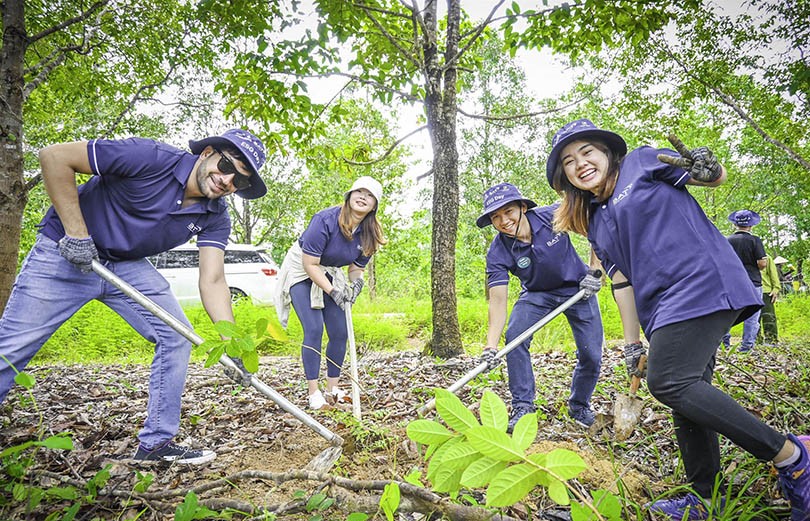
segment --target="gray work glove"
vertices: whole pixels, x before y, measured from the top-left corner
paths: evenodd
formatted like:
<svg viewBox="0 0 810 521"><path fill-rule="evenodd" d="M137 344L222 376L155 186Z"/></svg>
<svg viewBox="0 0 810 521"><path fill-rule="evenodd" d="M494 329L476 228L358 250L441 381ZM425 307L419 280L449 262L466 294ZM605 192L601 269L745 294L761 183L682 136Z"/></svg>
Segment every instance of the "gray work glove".
<svg viewBox="0 0 810 521"><path fill-rule="evenodd" d="M636 342L624 346L625 363L630 376L636 376L640 378L646 377L646 365L641 372L638 367L641 357L646 354L646 350L641 342Z"/></svg>
<svg viewBox="0 0 810 521"><path fill-rule="evenodd" d="M486 363L489 370L492 370L500 364L501 359L496 357L497 351L491 348L485 348L482 353L480 358L479 363Z"/></svg>
<svg viewBox="0 0 810 521"><path fill-rule="evenodd" d="M236 383L241 385L244 387L251 387L251 373L245 368L244 364L240 358L233 358L231 359L240 370L236 370L226 366L223 368L225 375Z"/></svg>
<svg viewBox="0 0 810 521"><path fill-rule="evenodd" d="M699 147L690 151L678 137L671 133L667 138L682 157L675 157L664 154L660 154L657 156L659 160L665 163L681 167L688 171L689 175L694 179L701 182L712 182L719 178L721 174L721 167L714 155L708 147Z"/></svg>
<svg viewBox="0 0 810 521"><path fill-rule="evenodd" d="M601 271L597 270L588 270L586 275L579 283L579 290L585 290L584 298L587 299L598 292L602 288Z"/></svg>
<svg viewBox="0 0 810 521"><path fill-rule="evenodd" d="M65 235L58 243L58 248L61 255L83 273L89 273L92 269L92 261L99 259L98 253L92 237L83 238L81 239L72 237Z"/></svg>
<svg viewBox="0 0 810 521"><path fill-rule="evenodd" d="M341 291L333 287L333 291L330 291L329 295L333 300L341 309L345 310L346 303L352 304L351 295L351 288L347 287L345 290Z"/></svg>
<svg viewBox="0 0 810 521"><path fill-rule="evenodd" d="M364 286L364 282L363 278L359 278L354 280L351 284L351 293L350 301L353 305L361 292Z"/></svg>

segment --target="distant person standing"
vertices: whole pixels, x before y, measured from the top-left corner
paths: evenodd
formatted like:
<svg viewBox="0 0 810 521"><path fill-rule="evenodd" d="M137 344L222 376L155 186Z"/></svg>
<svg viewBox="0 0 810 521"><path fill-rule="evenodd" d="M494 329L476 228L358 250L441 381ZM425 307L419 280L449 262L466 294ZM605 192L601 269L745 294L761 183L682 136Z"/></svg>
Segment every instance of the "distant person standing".
<svg viewBox="0 0 810 521"><path fill-rule="evenodd" d="M760 321L762 336L765 345L775 345L778 341L778 331L777 320L775 312L775 303L778 298L781 288L781 284L778 270L774 260L768 254L766 257L766 266L761 270L763 298L764 305L761 310Z"/></svg>
<svg viewBox="0 0 810 521"><path fill-rule="evenodd" d="M782 294L789 294L794 291L793 282L793 270L788 260L781 256L777 256L773 261L778 273L781 287Z"/></svg>
<svg viewBox="0 0 810 521"><path fill-rule="evenodd" d="M762 277L760 272L766 265L766 253L761 239L751 233L752 227L759 223L761 218L756 212L749 210L739 210L729 214L728 220L735 225L736 231L727 238L732 247L742 262L752 283L758 291L762 292ZM759 318L760 312L759 310L743 321L743 334L739 352L747 352L753 349L759 329ZM730 345L730 333L725 334L722 341L727 349Z"/></svg>

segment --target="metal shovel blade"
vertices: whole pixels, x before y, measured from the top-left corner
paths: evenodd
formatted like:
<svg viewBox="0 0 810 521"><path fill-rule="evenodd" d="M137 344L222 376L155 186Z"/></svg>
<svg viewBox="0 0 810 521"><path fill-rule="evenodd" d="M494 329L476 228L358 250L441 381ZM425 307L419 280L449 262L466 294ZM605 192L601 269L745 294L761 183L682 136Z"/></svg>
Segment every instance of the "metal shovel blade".
<svg viewBox="0 0 810 521"><path fill-rule="evenodd" d="M616 440L621 441L626 440L633 432L639 420L644 404L643 400L635 396L642 380L637 376L632 376L629 395L617 394L614 406L614 436ZM646 367L647 355L642 355L639 360L638 365L639 372L643 373Z"/></svg>
<svg viewBox="0 0 810 521"><path fill-rule="evenodd" d="M614 406L614 436L616 440L621 441L625 440L632 435L640 417L644 404L643 400L635 396L630 395L618 394Z"/></svg>

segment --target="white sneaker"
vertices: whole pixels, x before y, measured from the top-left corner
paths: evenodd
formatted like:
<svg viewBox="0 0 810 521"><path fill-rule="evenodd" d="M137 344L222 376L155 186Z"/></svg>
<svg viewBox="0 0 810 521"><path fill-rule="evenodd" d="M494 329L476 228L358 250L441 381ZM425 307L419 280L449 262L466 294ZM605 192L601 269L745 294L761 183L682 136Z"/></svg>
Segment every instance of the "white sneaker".
<svg viewBox="0 0 810 521"><path fill-rule="evenodd" d="M308 398L309 408L312 410L319 410L327 405L326 399L320 390L319 390L309 396Z"/></svg>

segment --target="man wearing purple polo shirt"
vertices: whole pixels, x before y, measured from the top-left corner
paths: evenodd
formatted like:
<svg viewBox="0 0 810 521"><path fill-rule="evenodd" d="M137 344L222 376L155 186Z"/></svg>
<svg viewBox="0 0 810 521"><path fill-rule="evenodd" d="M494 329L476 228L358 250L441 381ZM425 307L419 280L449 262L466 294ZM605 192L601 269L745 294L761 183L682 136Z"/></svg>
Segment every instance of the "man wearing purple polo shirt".
<svg viewBox="0 0 810 521"><path fill-rule="evenodd" d="M493 239L486 255L486 271L489 291L488 330L482 359L492 364L507 318L508 285L511 273L521 281L521 293L509 317L505 338L507 345L583 288L588 297L600 289L601 281L580 258L566 233L552 231L551 221L556 205L538 207L534 201L524 198L516 187L509 183L500 183L488 189L483 196L483 211L475 223L481 228L492 225L498 233ZM597 298L587 298L576 303L564 312L574 336L577 361L573 374L568 409L570 417L583 427L590 427L595 420L590 401L600 373L603 340L603 330ZM506 355L509 388L512 396L512 408L507 428L510 433L522 416L536 412L534 403L536 388L530 353L531 336Z"/></svg>
<svg viewBox="0 0 810 521"><path fill-rule="evenodd" d="M39 225L39 235L22 266L0 322L0 402L5 398L18 371L22 371L55 330L91 299L99 300L121 315L136 331L155 344L145 424L138 435L140 444L133 459L191 464L206 463L217 456L210 450L196 450L172 442L179 430L181 400L191 348L189 341L90 270L93 260L98 259L117 275L190 327L189 323L166 281L145 258L170 249L196 236L199 249L199 284L202 303L212 321L233 321L230 295L224 274L224 253L231 227L224 196L234 193L246 199L260 198L268 191L258 172L266 159L262 142L246 130L232 129L220 135L190 142L191 153L151 139L95 140L52 145L40 151L39 155L45 188L53 204ZM77 188L75 177L79 173L93 174L90 179Z"/></svg>

